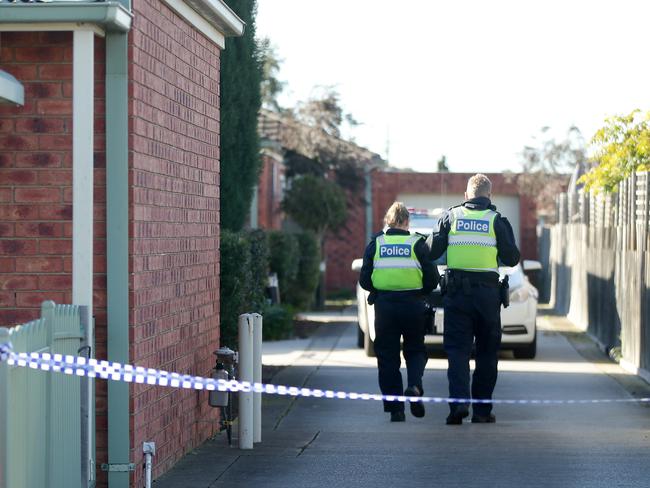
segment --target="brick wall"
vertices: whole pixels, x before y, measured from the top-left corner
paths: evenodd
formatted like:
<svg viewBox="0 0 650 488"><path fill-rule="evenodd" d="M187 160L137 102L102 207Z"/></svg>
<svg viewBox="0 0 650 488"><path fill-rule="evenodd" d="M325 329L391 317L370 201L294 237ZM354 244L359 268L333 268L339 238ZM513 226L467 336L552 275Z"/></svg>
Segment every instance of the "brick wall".
<svg viewBox="0 0 650 488"><path fill-rule="evenodd" d="M131 360L140 365L196 375L209 375L219 341L219 152L219 49L159 1L137 0L133 3L134 21L130 37L131 84L130 127L132 202L131 354ZM135 385L132 389L132 462L142 463L142 441L156 442L154 479L171 467L183 454L213 434L218 428L216 409L207 406L207 393ZM137 487L142 485L142 470L137 470L133 481Z"/></svg>
<svg viewBox="0 0 650 488"><path fill-rule="evenodd" d="M25 104L21 107L0 105L0 326L17 325L38 317L42 300L53 300L59 303L72 303L72 34L68 32L2 32L0 36L0 66L23 83L25 90ZM94 306L97 352L97 357L106 358L105 163L104 80L104 40L95 37L95 83L94 226ZM104 382L97 382L97 457L105 462L106 450L106 390Z"/></svg>
<svg viewBox="0 0 650 488"><path fill-rule="evenodd" d="M325 241L326 271L326 291L338 291L347 290L353 293L358 279L358 271L352 271L351 264L354 259L362 257L366 244L366 210L364 198L349 192L347 196L348 216L345 226L337 231L328 234ZM363 194L363 188L359 191Z"/></svg>
<svg viewBox="0 0 650 488"><path fill-rule="evenodd" d="M434 193L434 189L444 187L446 192L462 194L465 190L468 178L473 174L457 173L406 173L377 171L372 174L373 233L382 229L384 213L400 193ZM326 287L329 292L343 289L354 290L359 274L350 270L350 265L353 259L362 257L365 246L365 204L362 199L352 199L348 198L348 220L347 229L338 236L334 235L328 236L326 245L327 265ZM530 198L520 195L515 184L507 180L502 173L487 174L493 184L493 194L520 196L520 247L523 259L536 259L537 255L536 217L535 204Z"/></svg>
<svg viewBox="0 0 650 488"><path fill-rule="evenodd" d="M261 154L262 166L258 183L258 224L260 228L277 230L281 229L282 225L283 214L281 210L281 201L283 197L282 188L285 168L282 159L282 155L266 148Z"/></svg>

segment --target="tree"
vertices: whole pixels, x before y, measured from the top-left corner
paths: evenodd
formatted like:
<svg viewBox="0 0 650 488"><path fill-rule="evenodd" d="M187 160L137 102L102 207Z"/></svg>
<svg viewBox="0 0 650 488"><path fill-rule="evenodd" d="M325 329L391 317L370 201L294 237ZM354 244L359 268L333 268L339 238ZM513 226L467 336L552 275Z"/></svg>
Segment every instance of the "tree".
<svg viewBox="0 0 650 488"><path fill-rule="evenodd" d="M363 181L363 176L361 163L370 158L370 152L342 139L342 129L345 125L352 127L359 125L357 121L341 107L338 93L331 87L325 87L322 92L304 102L299 103L291 113L286 113L288 119L293 121L292 130L287 132L287 140L284 145L292 149L285 159L288 178L303 174L310 174L324 178L332 176L341 187L354 192L359 189Z"/></svg>
<svg viewBox="0 0 650 488"><path fill-rule="evenodd" d="M271 44L270 39L265 37L259 41L258 46L261 61L262 73L261 90L262 106L268 110L279 112L285 111L279 104L278 97L283 91L286 85L286 81L281 81L278 76L283 59L279 58L275 45Z"/></svg>
<svg viewBox="0 0 650 488"><path fill-rule="evenodd" d="M261 102L260 85L262 68L255 38L256 0L228 0L228 6L247 24L243 37L226 39L226 49L222 52L221 65L221 196L221 221L222 227L236 231L242 228L248 214L254 186L258 180L261 163L259 154L260 146L257 128L257 120Z"/></svg>
<svg viewBox="0 0 650 488"><path fill-rule="evenodd" d="M320 247L322 262L326 261L324 244L326 232L339 229L347 221L347 200L345 191L336 183L325 178L311 174L306 174L296 177L292 182L291 187L286 193L282 203L283 210L299 225L305 230L313 232ZM324 304L325 276L321 272L316 302L317 307L322 308Z"/></svg>
<svg viewBox="0 0 650 488"><path fill-rule="evenodd" d="M283 210L298 224L304 229L314 232L321 246L327 231L338 229L345 223L347 216L346 194L336 183L318 176L308 174L295 178L292 182L291 187L286 193L282 205Z"/></svg>
<svg viewBox="0 0 650 488"><path fill-rule="evenodd" d="M543 127L539 136L534 138L537 142L533 145L525 146L521 154L522 173L513 177L522 194L527 195L532 198L536 205L538 215L549 217L555 215L555 196L565 190L571 174L577 165L585 161L585 142L578 127L572 126L568 130L564 138L558 141L551 134L550 127Z"/></svg>
<svg viewBox="0 0 650 488"><path fill-rule="evenodd" d="M449 172L449 168L448 168L445 155L442 155L440 159L438 160L437 165L437 171L440 172Z"/></svg>
<svg viewBox="0 0 650 488"><path fill-rule="evenodd" d="M650 170L650 111L643 114L640 110L636 110L625 116L614 116L607 119L604 126L596 132L589 145L593 151L592 164L590 170L579 180L585 183L585 189L597 192L603 191L608 192L616 191L618 183L636 171L643 171Z"/></svg>

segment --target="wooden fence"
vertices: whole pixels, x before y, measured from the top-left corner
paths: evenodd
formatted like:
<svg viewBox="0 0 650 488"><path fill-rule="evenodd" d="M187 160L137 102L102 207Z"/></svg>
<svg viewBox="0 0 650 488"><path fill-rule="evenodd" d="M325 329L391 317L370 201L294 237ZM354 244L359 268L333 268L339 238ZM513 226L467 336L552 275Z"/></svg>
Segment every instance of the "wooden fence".
<svg viewBox="0 0 650 488"><path fill-rule="evenodd" d="M0 361L0 488L32 488L55 487L76 488L81 487L86 470L84 465L81 440L82 423L81 406L81 379L77 377L9 365ZM43 303L41 318L23 325L8 329L0 327L0 342L11 342L15 352L33 352L69 355L77 355L83 338L80 307L71 305L57 305L49 301Z"/></svg>
<svg viewBox="0 0 650 488"><path fill-rule="evenodd" d="M619 185L618 192L608 195L592 195L583 193L563 194L558 197L558 223L550 229L549 265L551 277L550 301L558 312L567 314L572 321L595 337L605 349L620 347L623 361L645 376L650 369L650 239L648 233L650 221L650 178L648 172L634 174Z"/></svg>

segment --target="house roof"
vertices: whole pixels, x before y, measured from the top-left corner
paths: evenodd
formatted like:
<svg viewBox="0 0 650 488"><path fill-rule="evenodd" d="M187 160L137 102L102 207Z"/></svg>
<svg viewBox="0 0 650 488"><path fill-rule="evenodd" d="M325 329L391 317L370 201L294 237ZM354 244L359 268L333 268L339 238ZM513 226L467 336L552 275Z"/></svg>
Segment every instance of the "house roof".
<svg viewBox="0 0 650 488"><path fill-rule="evenodd" d="M304 154L309 151L301 144L301 139L297 134L306 129L310 129L307 125L302 123L289 115L285 115L268 110L261 109L258 119L258 129L260 136L263 140L272 141L279 144L283 149L294 151L310 158L310 154ZM360 164L378 166L387 166L388 164L380 155L358 145L353 142L332 136L322 131L320 135L326 139L333 145L337 146L348 154L353 154Z"/></svg>

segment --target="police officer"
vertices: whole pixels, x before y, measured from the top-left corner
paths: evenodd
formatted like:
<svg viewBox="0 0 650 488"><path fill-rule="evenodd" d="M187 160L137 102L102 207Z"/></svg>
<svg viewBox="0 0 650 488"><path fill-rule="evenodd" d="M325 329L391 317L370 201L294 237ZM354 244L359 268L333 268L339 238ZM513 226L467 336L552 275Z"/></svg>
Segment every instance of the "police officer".
<svg viewBox="0 0 650 488"><path fill-rule="evenodd" d="M422 378L427 359L424 343L425 319L424 297L434 289L439 279L437 269L428 258L429 250L423 237L409 232L409 212L402 202L395 202L388 210L383 221L388 229L373 236L365 251L359 281L361 286L370 292L368 303L375 305L375 329L376 335L374 347L377 358L379 384L382 394L389 395L423 396ZM390 413L392 422L405 421L404 402L384 401L384 411ZM406 362L408 387L404 391L401 371L400 340L403 336L403 351ZM410 411L416 417L424 417L425 411L423 402L410 402Z"/></svg>
<svg viewBox="0 0 650 488"><path fill-rule="evenodd" d="M501 339L500 309L507 296L507 289L499 281L498 264L513 266L518 263L520 256L510 223L496 211L496 207L491 204L491 182L484 174L476 174L469 179L464 203L448 210L441 218L439 232L430 236L427 242L431 250L430 258L435 260L447 253L446 258L448 269L443 279L444 335L443 342L448 358L448 368L449 396L455 398L491 399L497 378L497 357ZM495 423L491 403L475 403L472 407L472 423ZM450 403L450 412L445 423L452 425L462 424L462 420L469 415L468 403ZM470 388L469 362L474 340L476 365Z"/></svg>

